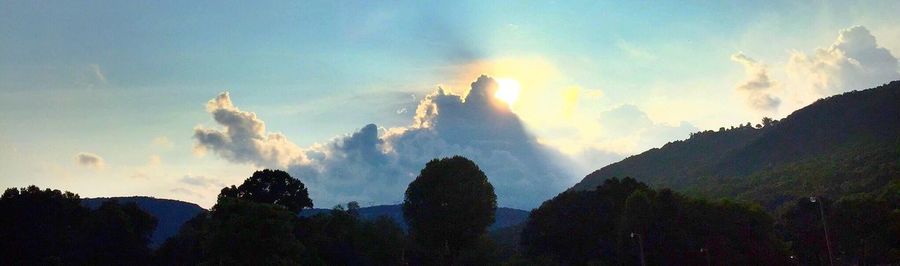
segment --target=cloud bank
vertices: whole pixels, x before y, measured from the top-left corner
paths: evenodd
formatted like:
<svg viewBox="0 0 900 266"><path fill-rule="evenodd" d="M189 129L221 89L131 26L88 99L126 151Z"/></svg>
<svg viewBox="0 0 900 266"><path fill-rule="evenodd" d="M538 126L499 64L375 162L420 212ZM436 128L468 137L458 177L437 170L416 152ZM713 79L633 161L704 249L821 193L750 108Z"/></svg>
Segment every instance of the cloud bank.
<svg viewBox="0 0 900 266"><path fill-rule="evenodd" d="M889 50L878 46L876 39L867 28L860 26L855 26L841 31L836 41L828 47L816 49L814 53L809 55L795 51L791 56L787 66L787 72L795 78L809 80L815 92L822 96L853 90L865 89L894 80L900 79L900 73L898 73L898 61Z"/></svg>
<svg viewBox="0 0 900 266"><path fill-rule="evenodd" d="M232 162L249 163L262 167L274 167L283 168L308 185L312 198L319 207L354 200L369 204L388 204L400 202L407 186L417 175L426 162L434 158L461 155L474 160L488 176L498 195L499 205L520 208L532 208L570 186L575 181L572 174L559 166L564 157L537 142L527 131L518 116L504 103L493 97L498 85L493 78L482 76L472 83L467 96L456 95L440 89L424 98L418 105L412 124L405 127L385 129L372 124L366 125L357 132L306 148L299 148L282 134L266 132L264 124L254 113L241 111L233 105L228 94L224 93L208 102L207 109L221 128L196 127L194 135L197 148L209 150Z"/></svg>

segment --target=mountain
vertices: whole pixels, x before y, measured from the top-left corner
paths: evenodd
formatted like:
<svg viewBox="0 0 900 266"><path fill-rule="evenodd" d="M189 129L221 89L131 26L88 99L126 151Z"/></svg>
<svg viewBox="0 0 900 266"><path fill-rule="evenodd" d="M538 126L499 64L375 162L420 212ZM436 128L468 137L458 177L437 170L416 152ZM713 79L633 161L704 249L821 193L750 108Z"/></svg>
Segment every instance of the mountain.
<svg viewBox="0 0 900 266"><path fill-rule="evenodd" d="M167 199L159 199L151 197L134 196L132 197L89 198L81 199L81 205L91 209L97 209L104 201L114 200L120 203L136 203L140 209L157 218L157 226L151 237L150 246L154 248L158 247L170 237L176 234L182 225L189 220L199 214L207 210L193 203Z"/></svg>
<svg viewBox="0 0 900 266"><path fill-rule="evenodd" d="M364 207L359 209L359 216L365 219L374 219L383 216L387 216L399 224L404 230L407 229L403 216L402 205L379 205L377 206ZM528 218L529 212L523 210L501 207L497 209L495 216L495 222L487 229L490 231L521 224ZM308 209L301 212L300 216L310 216L327 213L333 210L329 209Z"/></svg>
<svg viewBox="0 0 900 266"><path fill-rule="evenodd" d="M655 187L667 187L692 194L710 197L732 197L759 202L770 208L776 208L784 202L794 198L815 195L834 197L857 193L877 193L889 184L900 183L900 80L868 90L849 92L825 98L794 112L780 121L766 121L764 126L753 127L748 124L721 130L693 133L688 139L669 143L604 167L588 175L571 189L576 190L591 190L608 178L629 176Z"/></svg>

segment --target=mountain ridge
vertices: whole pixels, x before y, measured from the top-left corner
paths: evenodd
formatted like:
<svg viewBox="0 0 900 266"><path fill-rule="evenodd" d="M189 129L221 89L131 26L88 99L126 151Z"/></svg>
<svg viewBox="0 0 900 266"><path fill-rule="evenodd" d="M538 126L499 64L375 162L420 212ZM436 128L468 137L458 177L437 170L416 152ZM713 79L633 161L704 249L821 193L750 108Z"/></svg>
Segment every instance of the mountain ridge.
<svg viewBox="0 0 900 266"><path fill-rule="evenodd" d="M151 237L150 246L154 248L158 247L168 239L178 233L181 226L195 216L208 210L194 203L171 199L158 198L146 196L127 196L125 197L107 197L85 198L81 199L81 205L90 209L96 209L105 201L113 200L122 203L136 203L140 209L157 218L158 224ZM369 219L373 220L381 216L386 216L400 225L405 231L406 227L403 217L401 205L377 205L359 208L360 216L364 219ZM521 224L526 220L530 212L524 210L502 207L497 207L496 222L489 227L489 231L500 229ZM301 216L309 216L330 213L331 209L314 209L301 210Z"/></svg>
<svg viewBox="0 0 900 266"><path fill-rule="evenodd" d="M813 195L835 196L876 191L881 186L897 181L900 170L900 114L900 81L894 81L887 84L866 90L848 92L820 99L815 102L792 113L780 121L770 121L765 126L753 127L748 124L717 131L708 130L691 134L690 138L671 142L598 169L585 177L570 189L577 190L591 190L608 178L629 176L655 187L666 187L705 197L735 197L739 199L757 201L770 208L776 208L783 202L791 198Z"/></svg>

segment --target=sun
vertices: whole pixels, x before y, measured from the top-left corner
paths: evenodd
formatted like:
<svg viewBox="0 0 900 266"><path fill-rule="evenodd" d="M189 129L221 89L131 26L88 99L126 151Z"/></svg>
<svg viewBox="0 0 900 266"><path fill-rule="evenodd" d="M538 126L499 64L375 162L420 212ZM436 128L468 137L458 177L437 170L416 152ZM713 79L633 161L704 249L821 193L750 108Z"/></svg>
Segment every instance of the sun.
<svg viewBox="0 0 900 266"><path fill-rule="evenodd" d="M518 99L521 88L520 84L517 80L509 79L496 79L498 85L498 89L494 96L500 100L506 103L511 107L516 101Z"/></svg>

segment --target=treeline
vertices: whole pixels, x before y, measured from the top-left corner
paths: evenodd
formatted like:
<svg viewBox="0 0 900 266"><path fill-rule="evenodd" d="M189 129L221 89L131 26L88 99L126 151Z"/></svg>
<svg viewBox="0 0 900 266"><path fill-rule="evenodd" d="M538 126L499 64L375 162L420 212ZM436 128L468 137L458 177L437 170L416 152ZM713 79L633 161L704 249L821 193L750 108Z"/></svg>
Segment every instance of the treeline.
<svg viewBox="0 0 900 266"><path fill-rule="evenodd" d="M141 210L134 204L121 204L111 201L102 203L95 211L81 206L79 196L70 192L47 189L42 190L35 186L20 189L14 188L7 189L0 199L0 264L7 265L117 265L132 261L147 261L153 256L148 244L150 236L157 224L157 220Z"/></svg>
<svg viewBox="0 0 900 266"><path fill-rule="evenodd" d="M496 194L484 173L469 159L458 157L431 160L406 190L403 206L404 218L409 227L406 232L390 218L368 220L360 218L356 202L336 206L331 212L305 217L298 215L300 210L314 206L303 183L278 169L257 171L240 185L223 188L214 207L190 220L156 251L147 248L156 220L133 205L106 202L94 211L82 207L76 194L34 187L7 190L0 200L0 264L21 265L640 265L764 265L827 265L830 260L838 264L900 264L900 183L892 183L891 193L850 195L835 201L825 198L804 198L785 204L774 216L758 205L724 200L711 201L688 197L667 189L655 190L631 178L610 178L592 191L565 191L532 211L527 222L492 235L485 234L496 214Z"/></svg>
<svg viewBox="0 0 900 266"><path fill-rule="evenodd" d="M860 194L844 197L836 201L825 198L802 198L788 203L772 216L759 205L723 200L712 201L687 197L667 189L655 190L631 178L611 178L592 191L567 191L548 201L533 211L521 234L520 246L525 261L564 265L640 265L641 245L647 265L681 264L688 265L829 265L829 258L837 264L867 265L900 263L900 184L895 182L889 192L878 194Z"/></svg>
<svg viewBox="0 0 900 266"><path fill-rule="evenodd" d="M388 217L368 221L359 217L359 205L354 202L337 206L329 213L306 217L298 215L302 209L314 207L304 184L281 170L259 170L239 186L223 187L216 203L210 210L191 219L156 251L147 248L157 221L132 203L122 205L114 201L104 202L95 212L83 207L77 194L34 187L7 190L0 201L0 264L5 265L495 265L500 263L486 234L487 227L494 222L496 199L493 187L475 163L465 158L457 156L428 162L420 174L407 188L403 207L408 233Z"/></svg>

